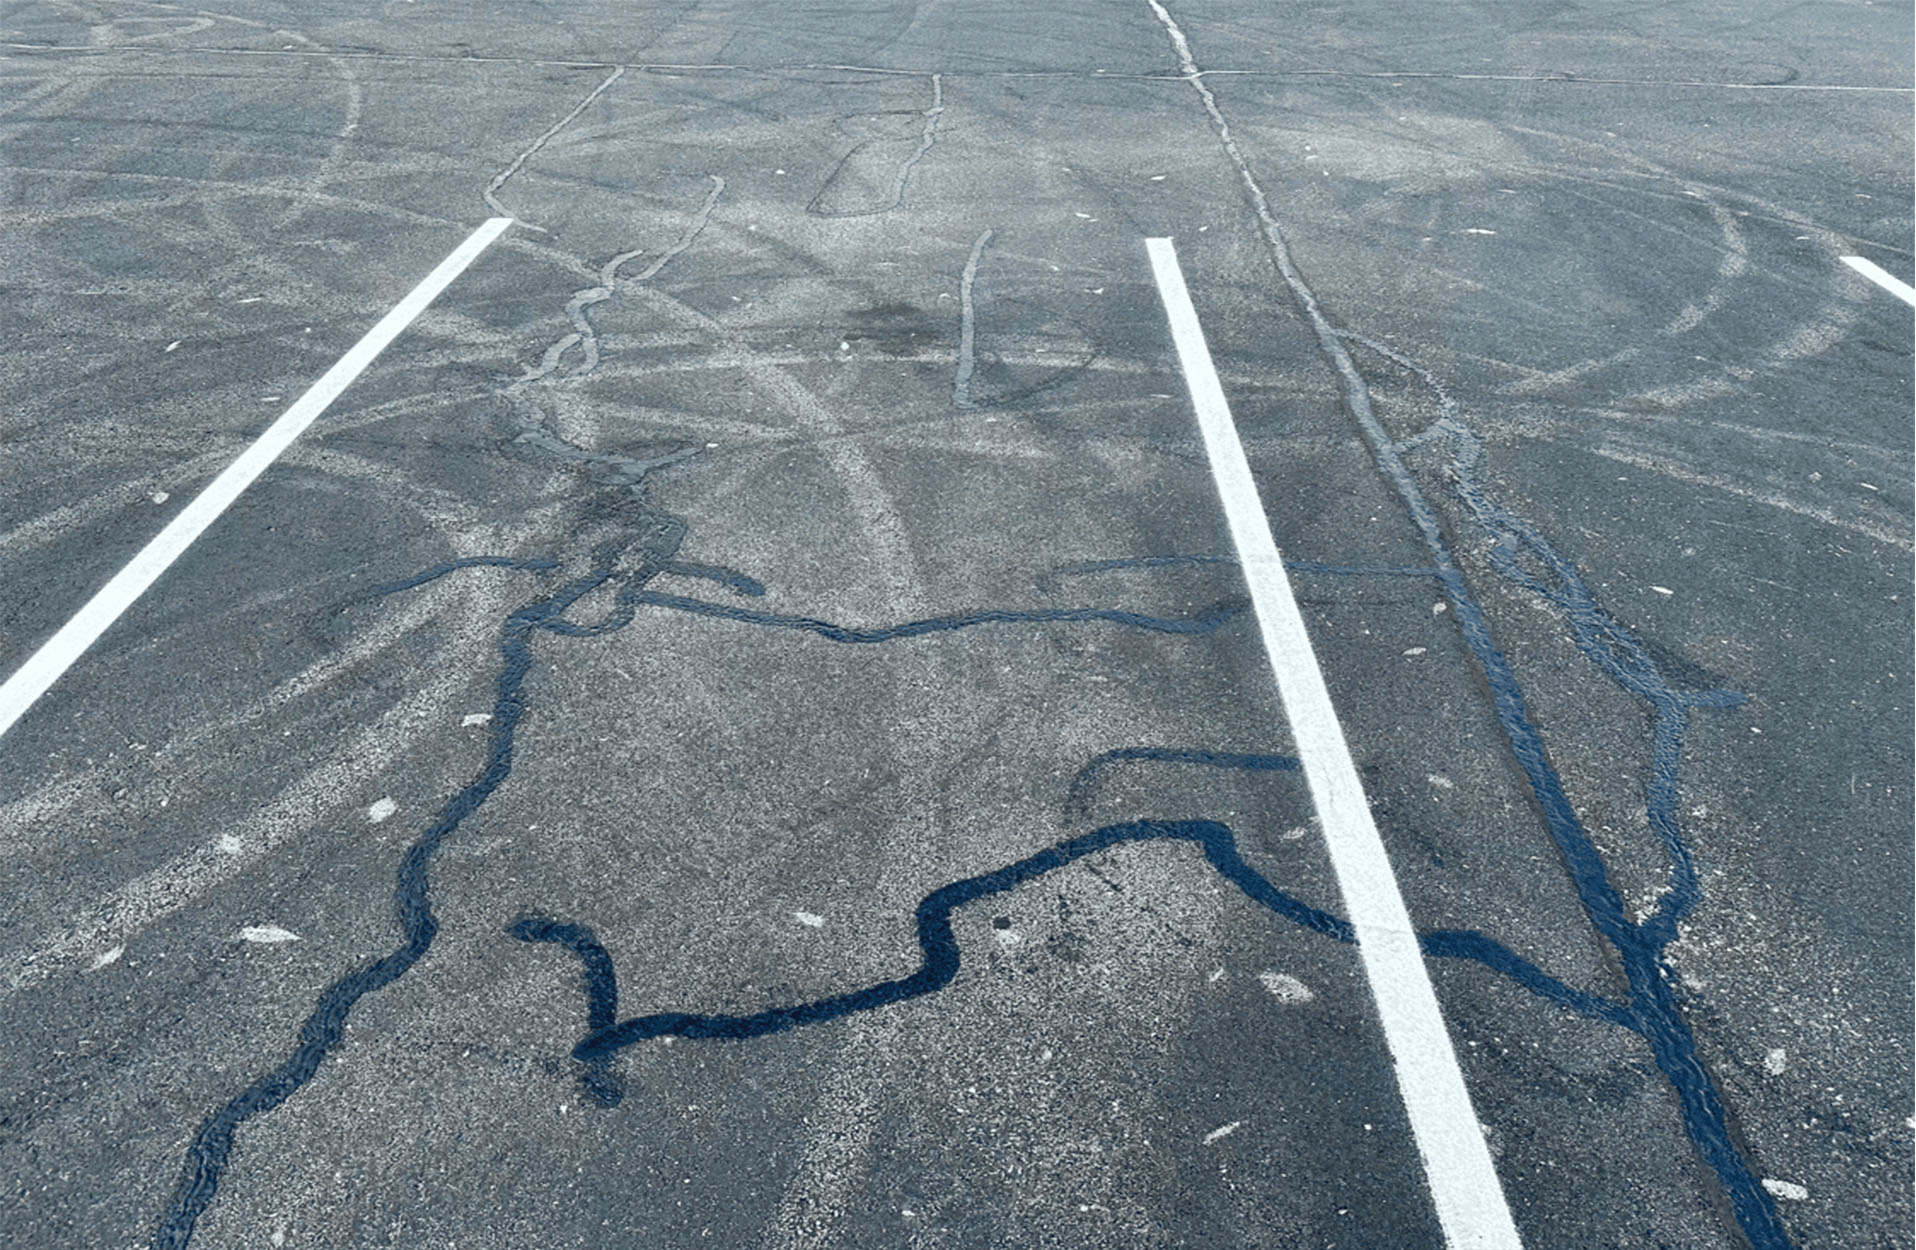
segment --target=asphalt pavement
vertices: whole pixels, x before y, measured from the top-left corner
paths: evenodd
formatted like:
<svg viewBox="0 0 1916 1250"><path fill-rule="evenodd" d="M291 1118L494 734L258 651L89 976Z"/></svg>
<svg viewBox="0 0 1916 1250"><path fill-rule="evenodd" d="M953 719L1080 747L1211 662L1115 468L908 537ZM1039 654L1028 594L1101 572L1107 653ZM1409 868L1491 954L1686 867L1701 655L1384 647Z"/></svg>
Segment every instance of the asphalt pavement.
<svg viewBox="0 0 1916 1250"><path fill-rule="evenodd" d="M1177 0L490 5L22 0L0 20L0 713L0 1131L0 1247L679 1247L1868 1248L1913 1246L1912 496L1912 17L1907 4L1181 3ZM1234 498L1161 266L1173 253L1250 475ZM165 533L192 536L57 666L45 647ZM222 472L290 417L311 419L216 509ZM1266 642L1286 593L1310 645ZM1291 683L1321 680L1335 719L1312 719ZM1389 860L1381 879L1353 867L1369 827ZM391 313L391 345L363 360L354 345ZM1241 515L1283 554L1247 555ZM439 294L407 296L455 253ZM1341 767L1364 801L1327 798Z"/></svg>

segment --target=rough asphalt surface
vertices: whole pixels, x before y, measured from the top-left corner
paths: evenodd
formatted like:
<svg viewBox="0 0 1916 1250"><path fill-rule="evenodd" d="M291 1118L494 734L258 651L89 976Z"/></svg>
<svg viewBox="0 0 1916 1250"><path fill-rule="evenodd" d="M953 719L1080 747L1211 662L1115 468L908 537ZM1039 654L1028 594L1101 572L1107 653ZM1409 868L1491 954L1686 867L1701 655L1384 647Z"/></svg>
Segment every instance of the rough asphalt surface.
<svg viewBox="0 0 1916 1250"><path fill-rule="evenodd" d="M1526 1247L1908 1247L1912 1244L1912 309L1838 260L1912 273L1912 17L1907 4L1700 0L1665 5L823 0L557 6L20 0L0 13L0 677L10 673L480 221L518 219L0 742L0 1247L1437 1247L1443 1238L1174 354L1143 240L1173 237Z"/></svg>

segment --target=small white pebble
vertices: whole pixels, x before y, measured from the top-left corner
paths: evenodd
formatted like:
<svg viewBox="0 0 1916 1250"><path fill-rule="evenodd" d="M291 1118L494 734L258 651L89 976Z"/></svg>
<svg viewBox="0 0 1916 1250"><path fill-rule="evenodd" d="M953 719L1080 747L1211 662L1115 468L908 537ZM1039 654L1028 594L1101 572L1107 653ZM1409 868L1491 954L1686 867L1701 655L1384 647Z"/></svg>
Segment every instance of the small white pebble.
<svg viewBox="0 0 1916 1250"><path fill-rule="evenodd" d="M826 920L821 916L807 911L799 910L792 913L793 917L801 924L808 927L819 928L824 926Z"/></svg>
<svg viewBox="0 0 1916 1250"><path fill-rule="evenodd" d="M169 492L157 490L150 493L148 497L153 504L164 504L170 497Z"/></svg>
<svg viewBox="0 0 1916 1250"><path fill-rule="evenodd" d="M1809 1192L1804 1186L1791 1182L1773 1178L1764 1178L1761 1185L1775 1197L1791 1201L1806 1201L1809 1197Z"/></svg>
<svg viewBox="0 0 1916 1250"><path fill-rule="evenodd" d="M182 344L183 340L177 340L170 343L163 351L170 353L174 351Z"/></svg>
<svg viewBox="0 0 1916 1250"><path fill-rule="evenodd" d="M1074 215L1081 219L1090 220L1094 220L1089 214L1082 212L1075 212Z"/></svg>
<svg viewBox="0 0 1916 1250"><path fill-rule="evenodd" d="M397 803L389 796L380 799L370 806L367 813L369 821L376 824L385 821L397 811Z"/></svg>
<svg viewBox="0 0 1916 1250"><path fill-rule="evenodd" d="M1303 982L1293 976L1272 971L1267 971L1259 974L1259 980L1270 994L1282 1002L1288 1004L1300 1004L1314 1000L1315 995Z"/></svg>
<svg viewBox="0 0 1916 1250"><path fill-rule="evenodd" d="M1786 1048L1779 1047L1768 1050L1763 1062L1764 1070L1772 1075L1779 1075L1786 1071L1788 1064L1788 1057Z"/></svg>
<svg viewBox="0 0 1916 1250"><path fill-rule="evenodd" d="M848 352L851 350L849 342L842 339L839 345L839 350L842 352Z"/></svg>
<svg viewBox="0 0 1916 1250"><path fill-rule="evenodd" d="M1432 611L1433 615L1444 614L1447 610L1447 603L1439 602L1433 605Z"/></svg>
<svg viewBox="0 0 1916 1250"><path fill-rule="evenodd" d="M238 934L242 940L253 943L274 944L299 940L298 935L281 927L275 925L245 926Z"/></svg>
<svg viewBox="0 0 1916 1250"><path fill-rule="evenodd" d="M1233 1121L1217 1128L1207 1133L1202 1142L1207 1145L1212 1144L1236 1131L1241 1125L1242 1121Z"/></svg>
<svg viewBox="0 0 1916 1250"><path fill-rule="evenodd" d="M1465 228L1464 233L1468 234L1489 236L1497 233L1496 231L1482 228Z"/></svg>
<svg viewBox="0 0 1916 1250"><path fill-rule="evenodd" d="M1880 493L1880 487L1865 481L1858 481L1860 486L1871 491Z"/></svg>
<svg viewBox="0 0 1916 1250"><path fill-rule="evenodd" d="M468 727L481 726L489 723L492 718L492 713L470 713L463 716L461 723L462 727Z"/></svg>
<svg viewBox="0 0 1916 1250"><path fill-rule="evenodd" d="M90 966L89 971L97 971L118 961L124 953L125 949L123 944L114 947L96 956Z"/></svg>
<svg viewBox="0 0 1916 1250"><path fill-rule="evenodd" d="M1403 655L1407 657L1412 657L1426 654L1427 649L1423 647L1413 647L1404 651Z"/></svg>
<svg viewBox="0 0 1916 1250"><path fill-rule="evenodd" d="M1149 177L1151 181L1162 181L1166 179L1167 175L1160 174Z"/></svg>
<svg viewBox="0 0 1916 1250"><path fill-rule="evenodd" d="M1673 590L1662 586L1653 584L1650 588L1661 595L1670 596L1674 594Z"/></svg>

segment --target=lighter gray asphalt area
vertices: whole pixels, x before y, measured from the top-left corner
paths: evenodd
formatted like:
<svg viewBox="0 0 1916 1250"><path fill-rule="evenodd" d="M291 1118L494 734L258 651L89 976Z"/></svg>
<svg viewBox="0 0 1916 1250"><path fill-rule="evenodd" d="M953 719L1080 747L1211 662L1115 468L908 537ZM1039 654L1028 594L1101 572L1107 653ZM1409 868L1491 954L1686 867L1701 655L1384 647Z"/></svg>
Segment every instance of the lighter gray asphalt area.
<svg viewBox="0 0 1916 1250"><path fill-rule="evenodd" d="M1264 642L1145 241L1170 238L1270 529L1433 988L1496 1188L1527 1248L1912 1247L1912 824L1913 309L1845 257L1912 279L1912 19L1906 5L1183 4L836 1L546 6L51 3L0 14L0 682L14 673L477 227L512 220L0 737L0 1247L330 1247L1434 1247L1460 1236L1404 1099L1432 1056L1394 1054L1327 831Z"/></svg>

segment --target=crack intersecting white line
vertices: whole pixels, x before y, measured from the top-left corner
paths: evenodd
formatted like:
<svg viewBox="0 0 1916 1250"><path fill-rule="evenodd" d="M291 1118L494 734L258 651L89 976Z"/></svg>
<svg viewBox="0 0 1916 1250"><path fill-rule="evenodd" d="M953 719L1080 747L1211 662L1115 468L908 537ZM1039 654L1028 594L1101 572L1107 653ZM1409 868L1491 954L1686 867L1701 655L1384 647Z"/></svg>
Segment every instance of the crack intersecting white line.
<svg viewBox="0 0 1916 1250"><path fill-rule="evenodd" d="M517 174L529 158L537 153L556 135L579 116L603 93L624 75L626 67L621 65L612 69L608 77L583 99L563 118L550 127L512 161L506 169L494 177L481 195L485 202L497 214L514 217L527 229L544 232L544 228L521 220L497 200L496 195L513 176Z"/></svg>
<svg viewBox="0 0 1916 1250"><path fill-rule="evenodd" d="M1391 935L1361 924L1357 940L1435 1212L1450 1250L1521 1250L1521 1243L1417 946L1401 947ZM1292 298L1309 322L1323 355L1339 377L1344 403L1388 478L1409 480L1399 453L1374 412L1368 388L1344 342L1295 264L1287 239L1194 58L1186 35L1159 0L1146 0L1171 40L1182 76L1198 94L1222 148L1236 170L1258 220L1270 256ZM1355 924L1360 903L1384 920L1389 914L1376 906L1394 899L1397 912L1404 908L1382 848L1351 837L1333 859L1350 858L1351 868L1339 867L1338 876ZM1175 262L1153 252L1161 287L1170 277L1181 294L1184 282ZM1388 882L1388 892L1373 885L1354 892L1345 878L1370 880L1373 860L1383 865L1377 882ZM1327 785L1322 794L1314 777L1311 788L1321 810L1337 788ZM1366 825L1370 815L1353 773L1357 807ZM1194 328L1197 318L1185 295L1183 307ZM1202 366L1216 387L1207 353ZM1343 742L1331 711L1331 733ZM1430 518L1418 516L1420 528L1435 524ZM1199 387L1192 380L1193 401L1198 403ZM1248 468L1239 467L1243 480L1249 482ZM1163 256L1174 256L1166 239Z"/></svg>

